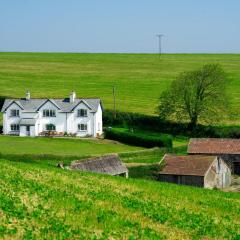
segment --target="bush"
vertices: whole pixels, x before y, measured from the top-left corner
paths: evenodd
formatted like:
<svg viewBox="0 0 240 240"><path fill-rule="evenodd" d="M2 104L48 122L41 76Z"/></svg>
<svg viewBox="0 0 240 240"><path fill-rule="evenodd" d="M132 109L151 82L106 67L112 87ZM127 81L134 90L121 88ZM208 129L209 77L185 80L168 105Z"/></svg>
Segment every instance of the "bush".
<svg viewBox="0 0 240 240"><path fill-rule="evenodd" d="M170 137L161 135L159 136L150 136L138 133L134 133L125 131L120 131L116 129L109 129L109 128L105 130L105 138L119 141L123 143L126 143L131 145L140 146L148 148L157 147L163 147L172 148L172 140Z"/></svg>
<svg viewBox="0 0 240 240"><path fill-rule="evenodd" d="M182 123L164 120L161 119L157 116L151 116L142 114L125 112L117 112L116 119L114 118L113 111L109 110L105 110L103 117L103 121L105 126L119 126L139 128L139 129L153 131L157 132L170 134L175 136L180 135L192 137L204 137L227 138L240 138L240 127L234 126L221 127L213 126L199 125L193 130L190 128L188 123Z"/></svg>

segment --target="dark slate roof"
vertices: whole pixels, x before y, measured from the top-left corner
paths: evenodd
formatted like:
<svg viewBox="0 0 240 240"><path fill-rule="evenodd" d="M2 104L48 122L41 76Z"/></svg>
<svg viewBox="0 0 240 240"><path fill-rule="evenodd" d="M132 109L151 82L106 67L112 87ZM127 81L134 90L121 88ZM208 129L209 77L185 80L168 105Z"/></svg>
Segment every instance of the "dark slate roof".
<svg viewBox="0 0 240 240"><path fill-rule="evenodd" d="M112 176L122 174L128 172L128 170L122 162L117 154L111 154L109 155L103 155L105 156L91 158L84 160L77 161L71 164L70 169L80 170L83 171L101 173L105 174L112 175Z"/></svg>
<svg viewBox="0 0 240 240"><path fill-rule="evenodd" d="M191 138L188 147L188 153L191 154L240 154L240 139L229 139L211 138L193 138L192 140Z"/></svg>
<svg viewBox="0 0 240 240"><path fill-rule="evenodd" d="M94 112L96 112L98 108L99 104L101 104L101 103L100 99L96 98L81 98L75 99L75 100L72 104L69 100L69 98L61 99L33 99L27 100L24 98L20 99L6 99L4 102L1 112L3 112L14 102L20 106L24 111L29 112L34 112L38 111L38 108L42 106L46 101L50 101L60 109L61 111L66 112L71 112L81 101L91 108L90 110Z"/></svg>
<svg viewBox="0 0 240 240"><path fill-rule="evenodd" d="M172 155L166 154L163 159L165 163L164 167L163 167L162 171L159 172L160 174L177 175L204 176L216 158L216 156L193 155L182 156Z"/></svg>
<svg viewBox="0 0 240 240"><path fill-rule="evenodd" d="M20 125L23 126L34 126L37 120L38 119L28 118L24 118L20 120Z"/></svg>

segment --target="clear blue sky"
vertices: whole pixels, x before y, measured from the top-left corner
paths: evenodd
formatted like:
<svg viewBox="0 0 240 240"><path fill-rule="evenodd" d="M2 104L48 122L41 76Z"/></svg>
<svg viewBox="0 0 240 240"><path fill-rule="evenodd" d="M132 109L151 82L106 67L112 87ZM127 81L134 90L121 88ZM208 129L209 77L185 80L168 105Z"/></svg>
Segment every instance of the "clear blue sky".
<svg viewBox="0 0 240 240"><path fill-rule="evenodd" d="M163 41L163 52L193 52L240 53L240 0L0 0L0 51L39 51L64 52L157 52L157 42L156 33L162 33L165 35Z"/></svg>

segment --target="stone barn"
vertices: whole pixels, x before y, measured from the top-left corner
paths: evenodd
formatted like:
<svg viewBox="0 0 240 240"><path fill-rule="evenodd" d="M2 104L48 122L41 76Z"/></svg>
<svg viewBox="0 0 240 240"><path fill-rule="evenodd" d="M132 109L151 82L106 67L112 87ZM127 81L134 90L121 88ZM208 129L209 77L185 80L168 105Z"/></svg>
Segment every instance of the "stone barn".
<svg viewBox="0 0 240 240"><path fill-rule="evenodd" d="M215 156L190 155L185 156L169 155L168 154L163 157L164 164L163 168L159 173L158 177L160 181L193 186L208 188L223 188L228 187L231 183L231 173L230 169L227 165L222 159Z"/></svg>
<svg viewBox="0 0 240 240"><path fill-rule="evenodd" d="M240 139L230 139L210 138L193 138L192 140L191 138L188 147L188 154L191 155L197 154L198 155L213 155L221 157L228 165L231 169L231 172L235 174L240 174Z"/></svg>
<svg viewBox="0 0 240 240"><path fill-rule="evenodd" d="M89 172L101 173L110 175L115 176L123 176L127 178L128 178L128 170L124 164L122 162L117 154L108 154L110 155L106 155L98 157L90 158L73 162L70 167L71 170L79 170Z"/></svg>

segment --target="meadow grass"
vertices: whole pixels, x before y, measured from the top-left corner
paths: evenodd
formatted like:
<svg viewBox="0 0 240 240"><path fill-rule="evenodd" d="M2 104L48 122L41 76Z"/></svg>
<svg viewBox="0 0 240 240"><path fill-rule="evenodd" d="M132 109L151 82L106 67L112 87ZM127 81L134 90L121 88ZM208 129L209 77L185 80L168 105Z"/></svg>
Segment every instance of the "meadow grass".
<svg viewBox="0 0 240 240"><path fill-rule="evenodd" d="M233 124L239 120L240 91L240 54L164 54L160 60L156 54L88 54L66 53L8 53L2 52L0 55L0 81L1 97L24 97L26 90L30 90L33 97L53 98L58 97L65 97L69 95L70 91L75 90L79 97L100 97L103 101L104 107L108 109L113 109L112 86L116 85L116 101L118 110L142 113L147 114L154 114L160 93L167 88L172 80L181 72L195 69L207 63L220 63L226 72L229 82L227 91L229 95L231 110L231 119L222 118L224 123Z"/></svg>
<svg viewBox="0 0 240 240"><path fill-rule="evenodd" d="M126 179L119 177L115 177L64 170L52 167L16 162L0 159L0 238L9 239L240 239L240 207L240 197L238 193L226 193L219 191L214 191L144 180Z"/></svg>
<svg viewBox="0 0 240 240"><path fill-rule="evenodd" d="M101 139L80 139L74 138L70 139L64 138L48 138L40 137L38 138L10 136L0 136L0 153L5 154L17 154L40 155L58 155L63 157L72 156L81 156L98 155L110 153L127 152L132 151L136 151L144 148L139 147L131 146L123 144L113 141Z"/></svg>

